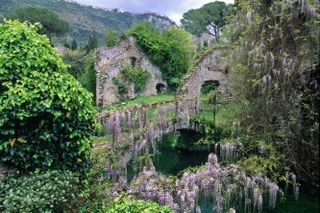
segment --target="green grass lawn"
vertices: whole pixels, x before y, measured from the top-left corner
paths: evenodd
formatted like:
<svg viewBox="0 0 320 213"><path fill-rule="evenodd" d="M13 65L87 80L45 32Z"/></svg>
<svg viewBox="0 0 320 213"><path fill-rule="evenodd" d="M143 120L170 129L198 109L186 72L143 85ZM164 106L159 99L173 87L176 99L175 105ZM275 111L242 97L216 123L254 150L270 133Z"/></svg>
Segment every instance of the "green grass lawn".
<svg viewBox="0 0 320 213"><path fill-rule="evenodd" d="M147 96L140 96L133 99L120 102L102 108L102 111L105 110L119 109L130 106L137 105L150 105L154 104L159 103L171 102L175 100L175 96L172 94L159 94L161 95Z"/></svg>
<svg viewBox="0 0 320 213"><path fill-rule="evenodd" d="M234 103L230 103L232 104L218 104L216 107L216 125L220 127L226 126L230 126L231 124L235 119L235 117L237 113L241 108L240 104ZM213 110L212 106L209 105L202 102L200 106L200 113L194 117L199 118L209 122L213 122Z"/></svg>

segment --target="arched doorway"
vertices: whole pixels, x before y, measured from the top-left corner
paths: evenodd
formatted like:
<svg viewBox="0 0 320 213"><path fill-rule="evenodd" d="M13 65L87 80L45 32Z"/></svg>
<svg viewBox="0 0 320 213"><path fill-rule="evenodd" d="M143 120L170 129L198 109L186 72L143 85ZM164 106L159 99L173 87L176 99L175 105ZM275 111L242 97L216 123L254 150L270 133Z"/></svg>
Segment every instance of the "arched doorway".
<svg viewBox="0 0 320 213"><path fill-rule="evenodd" d="M134 57L130 57L130 63L132 67L136 67L137 60L138 59Z"/></svg>
<svg viewBox="0 0 320 213"><path fill-rule="evenodd" d="M201 89L201 95L206 95L210 93L211 91L216 90L217 90L220 85L219 81L215 80L209 80L207 81L206 81L202 84Z"/></svg>
<svg viewBox="0 0 320 213"><path fill-rule="evenodd" d="M157 94L161 94L166 92L166 86L162 83L158 83L156 86Z"/></svg>

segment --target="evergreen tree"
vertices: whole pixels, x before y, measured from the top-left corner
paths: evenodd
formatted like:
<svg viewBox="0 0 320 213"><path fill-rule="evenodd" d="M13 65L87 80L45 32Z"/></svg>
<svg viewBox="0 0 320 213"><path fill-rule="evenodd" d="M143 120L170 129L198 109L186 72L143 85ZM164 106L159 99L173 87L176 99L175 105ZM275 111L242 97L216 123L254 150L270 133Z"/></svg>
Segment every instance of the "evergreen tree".
<svg viewBox="0 0 320 213"><path fill-rule="evenodd" d="M88 52L98 47L98 43L96 34L95 29L89 37L88 43L85 48L87 52Z"/></svg>
<svg viewBox="0 0 320 213"><path fill-rule="evenodd" d="M78 47L76 39L73 39L71 46L72 51L73 50L76 50Z"/></svg>
<svg viewBox="0 0 320 213"><path fill-rule="evenodd" d="M225 18L231 13L232 5L228 5L224 2L219 1L215 1L207 4L198 9L192 9L187 12L183 15L183 19L181 21L183 27L192 34L200 36L202 34L206 32L215 37L217 41L220 37L220 32L221 28L225 25Z"/></svg>

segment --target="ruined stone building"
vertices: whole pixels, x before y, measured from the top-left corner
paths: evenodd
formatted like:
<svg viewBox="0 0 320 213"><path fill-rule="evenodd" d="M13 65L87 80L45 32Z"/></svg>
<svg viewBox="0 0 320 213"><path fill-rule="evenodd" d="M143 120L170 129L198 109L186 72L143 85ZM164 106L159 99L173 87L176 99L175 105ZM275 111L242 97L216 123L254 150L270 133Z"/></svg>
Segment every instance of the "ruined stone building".
<svg viewBox="0 0 320 213"><path fill-rule="evenodd" d="M159 67L155 66L147 57L136 45L136 41L133 37L129 37L128 39L121 41L121 43L113 47L102 47L96 50L96 62L95 66L96 72L96 101L98 106L104 106L120 101L118 87L113 83L113 78L118 78L120 74L122 68L128 65L132 65L134 67L138 67L148 71L150 73L150 77L144 90L136 94L134 83L129 83L128 88L128 94L126 94L127 98L131 99L137 96L147 96L154 95L167 89L167 83L162 80L161 73Z"/></svg>

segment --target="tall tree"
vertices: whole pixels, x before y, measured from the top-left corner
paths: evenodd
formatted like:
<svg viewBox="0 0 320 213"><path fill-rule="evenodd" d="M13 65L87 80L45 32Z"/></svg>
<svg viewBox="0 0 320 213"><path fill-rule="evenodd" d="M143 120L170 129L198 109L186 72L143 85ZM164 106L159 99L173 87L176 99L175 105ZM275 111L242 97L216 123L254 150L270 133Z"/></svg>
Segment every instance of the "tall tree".
<svg viewBox="0 0 320 213"><path fill-rule="evenodd" d="M91 49L92 50L98 47L98 42L95 30L94 30L90 36L89 37L88 43L86 47L85 48L87 51L88 53Z"/></svg>
<svg viewBox="0 0 320 213"><path fill-rule="evenodd" d="M73 39L71 46L72 51L73 50L76 50L78 47L76 39Z"/></svg>
<svg viewBox="0 0 320 213"><path fill-rule="evenodd" d="M6 18L22 21L29 21L32 23L36 23L38 22L42 24L42 28L40 31L41 34L45 34L50 38L52 35L61 36L68 32L69 30L69 23L66 21L62 19L56 14L49 10L44 8L32 7L28 6L26 7L20 8L16 10Z"/></svg>
<svg viewBox="0 0 320 213"><path fill-rule="evenodd" d="M198 9L193 9L189 11L183 15L183 19L181 21L182 25L186 30L195 35L200 36L201 34L206 32L215 37L217 41L220 37L220 32L221 28L225 25L225 18L230 14L232 6L231 4L227 4L219 1L215 1L207 4Z"/></svg>

